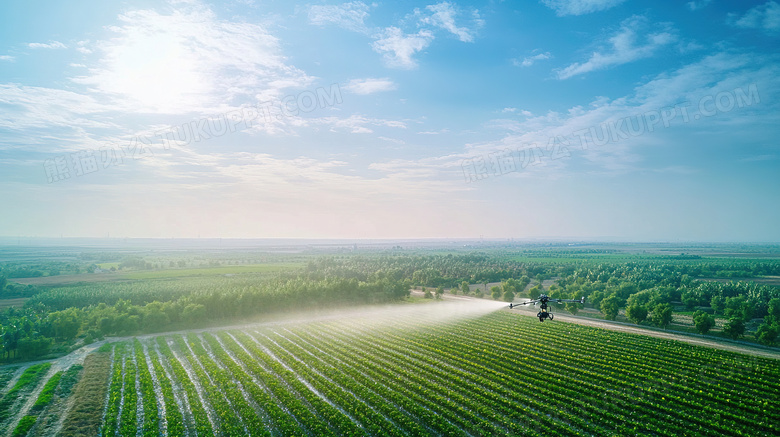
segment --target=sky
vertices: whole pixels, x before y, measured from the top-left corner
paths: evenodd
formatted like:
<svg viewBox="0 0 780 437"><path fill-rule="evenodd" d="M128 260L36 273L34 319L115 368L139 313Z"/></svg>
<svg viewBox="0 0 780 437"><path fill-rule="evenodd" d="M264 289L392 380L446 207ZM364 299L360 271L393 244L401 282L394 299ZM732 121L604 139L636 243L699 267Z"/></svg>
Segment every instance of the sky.
<svg viewBox="0 0 780 437"><path fill-rule="evenodd" d="M331 238L370 239L449 238L780 242L780 4L776 1L666 1L612 0L324 2L252 1L75 0L67 2L33 0L1 2L0 11L0 236L166 238Z"/></svg>

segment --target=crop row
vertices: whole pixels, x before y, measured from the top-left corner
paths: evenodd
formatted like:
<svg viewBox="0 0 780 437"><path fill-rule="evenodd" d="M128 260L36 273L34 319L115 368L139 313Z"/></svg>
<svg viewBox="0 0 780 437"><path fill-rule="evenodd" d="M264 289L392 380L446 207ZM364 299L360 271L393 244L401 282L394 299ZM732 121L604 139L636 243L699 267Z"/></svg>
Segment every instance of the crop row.
<svg viewBox="0 0 780 437"><path fill-rule="evenodd" d="M379 327L366 320L323 322L196 334L173 335L116 344L102 435L239 435L262 436L299 435L413 435L613 435L617 434L780 435L780 398L776 387L764 384L780 378L780 367L776 362L688 346L677 343L565 324L537 324L530 318L499 312L479 318L450 323L426 323L401 317ZM693 372L691 366L705 367Z"/></svg>
<svg viewBox="0 0 780 437"><path fill-rule="evenodd" d="M43 363L28 367L20 376L20 377L11 389L4 395L0 401L0 427L0 431L6 429L9 425L6 423L11 416L17 412L20 404L25 401L24 395L32 392L51 367L51 363Z"/></svg>

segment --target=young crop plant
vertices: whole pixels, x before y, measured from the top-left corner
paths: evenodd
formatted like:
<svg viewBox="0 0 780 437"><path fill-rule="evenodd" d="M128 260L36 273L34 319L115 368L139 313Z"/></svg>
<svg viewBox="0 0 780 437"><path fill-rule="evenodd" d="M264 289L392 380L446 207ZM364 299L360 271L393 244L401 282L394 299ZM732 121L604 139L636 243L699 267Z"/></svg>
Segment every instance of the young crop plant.
<svg viewBox="0 0 780 437"><path fill-rule="evenodd" d="M673 341L565 323L541 324L532 318L500 310L486 315L442 321L394 314L382 325L366 317L170 335L118 344L114 365L103 381L110 386L102 435L292 435L413 435L536 435L540 432L559 435L780 435L780 365L778 360L750 356Z"/></svg>
<svg viewBox="0 0 780 437"><path fill-rule="evenodd" d="M16 383L5 395L0 402L0 424L4 424L8 418L17 412L16 406L23 400L23 396L32 391L49 370L52 364L50 363L43 363L28 367L22 374Z"/></svg>
<svg viewBox="0 0 780 437"><path fill-rule="evenodd" d="M164 423L164 428L169 435L182 435L186 434L186 429L180 406L180 399L178 402L174 393L171 381L165 369L159 360L159 358L153 347L147 347L147 351L155 374L163 396L165 416L164 421L161 421L161 427Z"/></svg>
<svg viewBox="0 0 780 437"><path fill-rule="evenodd" d="M146 437L158 436L160 432L159 425L159 413L156 394L154 388L150 371L147 365L146 357L142 345L138 339L134 339L134 350L135 354L134 358L138 369L138 376L143 409L143 416L142 435Z"/></svg>
<svg viewBox="0 0 780 437"><path fill-rule="evenodd" d="M38 417L35 415L25 415L20 421L12 433L12 437L23 437L27 435L36 422Z"/></svg>

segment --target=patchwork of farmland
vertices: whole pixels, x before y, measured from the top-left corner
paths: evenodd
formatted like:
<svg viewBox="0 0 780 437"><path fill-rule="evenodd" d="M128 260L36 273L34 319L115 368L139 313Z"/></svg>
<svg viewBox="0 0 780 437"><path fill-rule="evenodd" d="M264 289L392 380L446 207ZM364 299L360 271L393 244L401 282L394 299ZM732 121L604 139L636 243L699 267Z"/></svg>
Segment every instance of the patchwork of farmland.
<svg viewBox="0 0 780 437"><path fill-rule="evenodd" d="M780 362L664 340L562 323L539 323L536 319L499 311L480 317L450 322L415 320L400 316L376 323L370 319L347 319L148 337L112 344L105 353L110 364L104 378L108 388L100 401L103 406L98 426L101 435L265 435L638 435L780 435ZM48 369L29 367L26 379L10 380L10 370L0 375L7 386L3 391L3 405L22 405L12 393L55 392L58 383L42 377ZM4 435L28 435L41 435L34 418L23 421L6 413L2 423Z"/></svg>

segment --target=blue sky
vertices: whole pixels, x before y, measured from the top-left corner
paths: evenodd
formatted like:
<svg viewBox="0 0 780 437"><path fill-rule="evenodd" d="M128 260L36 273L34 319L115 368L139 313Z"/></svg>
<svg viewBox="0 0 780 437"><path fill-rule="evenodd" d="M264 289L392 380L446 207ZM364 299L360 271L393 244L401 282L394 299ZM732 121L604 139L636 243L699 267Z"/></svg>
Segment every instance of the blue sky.
<svg viewBox="0 0 780 437"><path fill-rule="evenodd" d="M776 1L707 1L569 0L457 2L419 2L153 1L80 1L2 2L0 12L0 235L88 237L357 238L556 238L649 241L780 241L780 80L780 4Z"/></svg>

